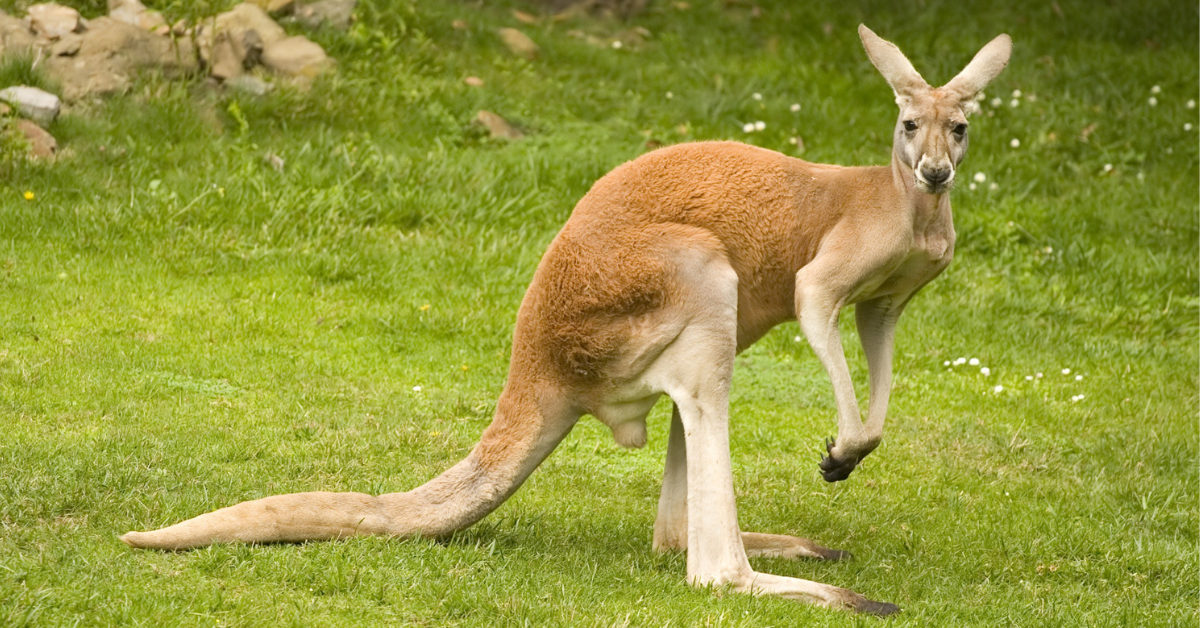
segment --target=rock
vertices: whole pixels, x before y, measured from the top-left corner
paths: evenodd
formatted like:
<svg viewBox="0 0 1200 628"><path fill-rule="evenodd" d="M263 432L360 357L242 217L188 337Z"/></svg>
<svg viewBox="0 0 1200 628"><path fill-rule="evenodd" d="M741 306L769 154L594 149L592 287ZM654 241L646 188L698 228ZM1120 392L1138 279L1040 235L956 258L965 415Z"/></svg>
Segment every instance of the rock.
<svg viewBox="0 0 1200 628"><path fill-rule="evenodd" d="M141 14L146 12L147 8L138 0L108 0L108 15L111 19L128 24L135 25L139 25L139 19Z"/></svg>
<svg viewBox="0 0 1200 628"><path fill-rule="evenodd" d="M130 84L132 76L140 71L154 68L162 70L167 76L179 76L195 72L198 67L194 46L188 38L172 39L151 33L136 26L106 17L91 20L90 29L82 34L79 49L72 56L50 56L45 62L48 73L62 85L62 95L65 100L72 101L88 95L103 95L126 90Z"/></svg>
<svg viewBox="0 0 1200 628"><path fill-rule="evenodd" d="M285 160L277 154L273 152L269 152L264 155L264 161L268 164L275 170L278 172L283 172L285 168Z"/></svg>
<svg viewBox="0 0 1200 628"><path fill-rule="evenodd" d="M523 138L524 134L499 115L489 111L480 110L475 118L475 122L482 125L487 128L491 137L495 138L515 140Z"/></svg>
<svg viewBox="0 0 1200 628"><path fill-rule="evenodd" d="M537 57L540 50L537 44L519 30L511 28L504 28L499 30L499 34L504 42L513 54L524 59L531 60Z"/></svg>
<svg viewBox="0 0 1200 628"><path fill-rule="evenodd" d="M53 40L74 32L81 28L80 15L75 9L53 3L31 5L27 10L32 30L39 35L47 39Z"/></svg>
<svg viewBox="0 0 1200 628"><path fill-rule="evenodd" d="M268 16L263 9L252 4L242 3L230 10L206 21L197 27L196 41L202 60L211 65L211 55L219 39L223 37L228 40L240 64L249 54L253 53L256 46L261 49L286 37L286 32ZM256 34L247 37L247 34L252 31Z"/></svg>
<svg viewBox="0 0 1200 628"><path fill-rule="evenodd" d="M80 34L72 33L61 38L50 47L50 54L53 56L72 56L78 53L82 42L82 37Z"/></svg>
<svg viewBox="0 0 1200 628"><path fill-rule="evenodd" d="M353 17L353 12L356 7L357 0L322 0L311 3L296 3L293 12L297 20L306 27L312 29L320 28L324 23L338 30L345 30L349 28Z"/></svg>
<svg viewBox="0 0 1200 628"><path fill-rule="evenodd" d="M538 20L536 16L530 14L519 10L513 9L511 13L515 19L525 24L533 25L537 24Z"/></svg>
<svg viewBox="0 0 1200 628"><path fill-rule="evenodd" d="M218 37L211 51L209 62L209 74L218 79L225 81L242 74L244 58L236 51L230 38L223 34Z"/></svg>
<svg viewBox="0 0 1200 628"><path fill-rule="evenodd" d="M48 124L56 118L61 108L61 100L55 95L33 87L25 86L15 86L0 90L0 100L12 105L22 116L29 118L41 124Z"/></svg>
<svg viewBox="0 0 1200 628"><path fill-rule="evenodd" d="M139 15L136 25L145 30L152 31L164 26L170 29L166 21L162 14L156 11L145 11Z"/></svg>
<svg viewBox="0 0 1200 628"><path fill-rule="evenodd" d="M485 83L481 78L473 76L469 76L464 79L464 83L469 86L474 87L483 87Z"/></svg>
<svg viewBox="0 0 1200 628"><path fill-rule="evenodd" d="M53 159L57 150L57 141L52 135L31 121L22 119L17 121L16 128L30 146L30 153L33 157L43 159Z"/></svg>
<svg viewBox="0 0 1200 628"><path fill-rule="evenodd" d="M330 61L323 49L317 44L302 36L293 36L268 45L264 49L262 59L265 66L278 73L294 76L314 77L324 71L329 66Z"/></svg>
<svg viewBox="0 0 1200 628"><path fill-rule="evenodd" d="M224 82L226 87L240 93L258 97L266 94L273 90L274 86L260 78L251 74L242 74Z"/></svg>
<svg viewBox="0 0 1200 628"><path fill-rule="evenodd" d="M30 50L35 46L36 38L30 30L29 25L23 20L0 12L0 54L5 54Z"/></svg>
<svg viewBox="0 0 1200 628"><path fill-rule="evenodd" d="M248 0L248 2L263 9L272 14L282 14L291 11L295 2L294 0Z"/></svg>

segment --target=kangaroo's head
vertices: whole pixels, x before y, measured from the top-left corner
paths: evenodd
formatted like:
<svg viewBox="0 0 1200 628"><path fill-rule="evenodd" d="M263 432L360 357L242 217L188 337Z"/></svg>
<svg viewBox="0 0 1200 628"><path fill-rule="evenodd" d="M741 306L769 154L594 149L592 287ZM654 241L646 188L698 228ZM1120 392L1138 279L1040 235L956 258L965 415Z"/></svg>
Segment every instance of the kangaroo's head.
<svg viewBox="0 0 1200 628"><path fill-rule="evenodd" d="M894 156L913 172L915 186L922 191L937 195L948 190L954 182L957 168L964 156L968 145L968 113L978 109L974 97L1006 67L1011 53L1011 38L1005 34L999 35L981 49L967 67L946 85L936 88L930 86L895 45L879 37L864 25L860 25L859 33L870 59L892 87L900 112L894 132Z"/></svg>

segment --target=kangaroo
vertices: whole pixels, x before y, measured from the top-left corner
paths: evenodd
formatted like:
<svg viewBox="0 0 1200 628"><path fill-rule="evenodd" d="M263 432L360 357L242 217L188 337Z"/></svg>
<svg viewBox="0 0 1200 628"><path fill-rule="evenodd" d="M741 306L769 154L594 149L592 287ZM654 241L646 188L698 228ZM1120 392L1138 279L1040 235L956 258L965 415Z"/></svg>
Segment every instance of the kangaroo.
<svg viewBox="0 0 1200 628"><path fill-rule="evenodd" d="M355 493L307 492L246 501L152 532L129 532L120 538L131 547L177 550L221 542L298 542L364 535L444 537L478 522L512 495L585 413L604 422L622 447L644 446L647 414L663 393L674 402L653 546L658 551L687 550L687 581L882 615L900 610L840 587L753 571L748 556L781 556L836 560L848 555L797 537L741 532L737 519L729 443L729 396L734 357L779 323L796 318L831 379L837 404L837 431L819 465L825 481L842 481L881 441L890 389L894 328L909 299L950 264L955 242L949 192L967 148L967 113L976 108L974 97L1008 65L1011 38L1002 34L984 46L961 73L941 88L930 87L896 46L861 25L858 30L869 58L891 86L899 109L890 166L848 167L815 164L737 142L693 142L652 151L611 171L591 188L547 250L520 307L514 333L509 374L492 421L468 456L438 477L410 491L377 496ZM868 363L870 390L866 422L862 422L838 329L840 311L855 303L856 321Z"/></svg>

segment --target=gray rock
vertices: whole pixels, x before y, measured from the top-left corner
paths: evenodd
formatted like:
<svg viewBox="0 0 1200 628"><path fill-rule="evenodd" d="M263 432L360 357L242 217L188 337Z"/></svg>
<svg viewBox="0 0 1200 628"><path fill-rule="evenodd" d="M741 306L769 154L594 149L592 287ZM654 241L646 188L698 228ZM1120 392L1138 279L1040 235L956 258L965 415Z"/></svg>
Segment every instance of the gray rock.
<svg viewBox="0 0 1200 628"><path fill-rule="evenodd" d="M252 74L242 74L225 81L225 86L237 92L257 97L265 95L274 89L273 85Z"/></svg>
<svg viewBox="0 0 1200 628"><path fill-rule="evenodd" d="M44 125L51 123L57 116L61 108L61 100L55 95L33 87L25 86L15 86L0 90L0 100L12 105L20 115Z"/></svg>
<svg viewBox="0 0 1200 628"><path fill-rule="evenodd" d="M314 29L327 25L338 30L345 30L349 28L353 18L353 13L358 0L321 0L316 2L296 3L293 12L296 19L307 28Z"/></svg>
<svg viewBox="0 0 1200 628"><path fill-rule="evenodd" d="M314 77L323 72L331 63L323 49L317 44L302 36L293 36L268 45L264 49L262 59L265 66L274 71L285 75L303 77Z"/></svg>

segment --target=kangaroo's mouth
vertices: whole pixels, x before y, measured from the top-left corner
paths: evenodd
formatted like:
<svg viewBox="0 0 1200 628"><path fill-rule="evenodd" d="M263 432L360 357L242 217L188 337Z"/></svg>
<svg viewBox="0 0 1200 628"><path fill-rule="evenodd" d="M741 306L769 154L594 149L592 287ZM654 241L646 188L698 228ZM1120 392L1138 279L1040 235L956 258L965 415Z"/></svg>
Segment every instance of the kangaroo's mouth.
<svg viewBox="0 0 1200 628"><path fill-rule="evenodd" d="M915 186L923 192L930 194L940 194L948 192L954 186L955 174L952 170L947 178L937 181L932 181L926 178L919 169L914 171Z"/></svg>

